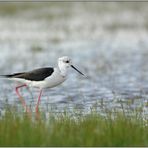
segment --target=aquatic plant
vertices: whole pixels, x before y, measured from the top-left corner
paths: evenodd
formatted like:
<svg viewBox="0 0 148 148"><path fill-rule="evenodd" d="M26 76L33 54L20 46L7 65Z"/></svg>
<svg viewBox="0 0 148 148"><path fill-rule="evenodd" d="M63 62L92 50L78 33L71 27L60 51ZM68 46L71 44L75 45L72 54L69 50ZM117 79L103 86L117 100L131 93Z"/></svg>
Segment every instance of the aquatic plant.
<svg viewBox="0 0 148 148"><path fill-rule="evenodd" d="M126 116L122 113L118 113L113 118L112 114L108 114L108 116L104 117L98 114L93 112L88 115L83 116L75 117L68 116L68 113L60 114L59 115L49 114L49 118L47 119L40 118L39 120L31 119L26 116L26 114L22 115L21 116L17 114L10 111L7 111L5 115L0 118L0 146L148 146L148 129L147 122L138 116L131 116L133 117ZM43 114L45 113L40 113Z"/></svg>

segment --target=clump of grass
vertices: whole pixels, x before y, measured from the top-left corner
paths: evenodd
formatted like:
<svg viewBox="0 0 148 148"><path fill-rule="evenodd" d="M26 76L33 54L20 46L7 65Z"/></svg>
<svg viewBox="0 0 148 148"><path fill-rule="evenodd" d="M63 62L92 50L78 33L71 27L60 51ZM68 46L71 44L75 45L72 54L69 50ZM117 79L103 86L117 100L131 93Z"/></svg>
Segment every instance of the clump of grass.
<svg viewBox="0 0 148 148"><path fill-rule="evenodd" d="M48 120L39 119L41 120L34 120L30 119L25 115L21 116L10 112L7 112L4 116L0 118L0 146L148 146L148 128L147 123L143 119L136 116L134 117L128 117L124 115L119 113L116 117L112 118L112 116L110 115L103 117L96 113L92 113L88 115L77 118L67 116L66 114L56 115L50 115Z"/></svg>
<svg viewBox="0 0 148 148"><path fill-rule="evenodd" d="M33 45L31 49L33 53L37 53L43 51L43 48L37 45Z"/></svg>
<svg viewBox="0 0 148 148"><path fill-rule="evenodd" d="M11 15L11 16L21 12L30 10L34 9L38 9L42 7L47 6L43 3L36 3L32 2L26 3L22 1L23 2L18 3L20 2L11 2L7 3L9 2L4 3L6 2L1 3L0 8L0 14L3 15Z"/></svg>

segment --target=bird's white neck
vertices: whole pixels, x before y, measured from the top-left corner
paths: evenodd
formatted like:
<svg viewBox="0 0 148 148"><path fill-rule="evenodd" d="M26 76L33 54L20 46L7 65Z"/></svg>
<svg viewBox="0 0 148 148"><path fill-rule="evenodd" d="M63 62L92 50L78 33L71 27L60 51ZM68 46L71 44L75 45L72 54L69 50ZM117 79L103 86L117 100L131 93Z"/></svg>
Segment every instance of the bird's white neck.
<svg viewBox="0 0 148 148"><path fill-rule="evenodd" d="M59 62L58 65L61 75L65 77L67 76L67 66L66 68L65 64Z"/></svg>

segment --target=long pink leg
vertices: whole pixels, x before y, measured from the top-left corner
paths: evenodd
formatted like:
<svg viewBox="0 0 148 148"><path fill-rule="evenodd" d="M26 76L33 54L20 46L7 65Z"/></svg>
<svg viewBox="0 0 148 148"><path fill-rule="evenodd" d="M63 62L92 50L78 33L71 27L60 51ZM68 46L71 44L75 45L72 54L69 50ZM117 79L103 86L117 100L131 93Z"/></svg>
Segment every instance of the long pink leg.
<svg viewBox="0 0 148 148"><path fill-rule="evenodd" d="M39 105L42 93L42 90L40 90L40 91L37 103L36 108L36 113L38 116L39 112L39 108L38 110L39 106Z"/></svg>
<svg viewBox="0 0 148 148"><path fill-rule="evenodd" d="M30 110L27 106L23 98L20 94L18 90L18 89L22 87L26 87L28 85L25 84L17 87L16 87L15 91L16 89L16 94L17 94L21 102L27 113L30 113Z"/></svg>

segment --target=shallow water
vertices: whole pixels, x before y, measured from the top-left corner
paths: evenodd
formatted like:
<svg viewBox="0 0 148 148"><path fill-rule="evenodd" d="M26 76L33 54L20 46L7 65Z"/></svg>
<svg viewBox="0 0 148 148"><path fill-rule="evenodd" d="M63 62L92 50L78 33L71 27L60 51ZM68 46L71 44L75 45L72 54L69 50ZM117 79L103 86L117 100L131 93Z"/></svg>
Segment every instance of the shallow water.
<svg viewBox="0 0 148 148"><path fill-rule="evenodd" d="M29 70L45 66L56 66L57 58L66 55L71 57L75 66L84 73L88 77L83 77L71 69L68 80L56 88L45 90L41 102L40 109L46 111L61 112L67 109L70 111L74 109L80 110L80 112L86 113L90 111L94 108L99 112L104 114L104 111L115 111L125 109L125 111L132 110L140 110L144 116L148 116L148 43L148 34L147 25L148 23L146 18L148 14L145 4L128 3L128 8L126 2L122 7L120 3L84 3L73 3L57 4L42 4L39 8L39 4L31 4L31 6L26 9L19 10L10 15L9 13L0 14L0 68L0 73L3 74ZM16 83L5 80L0 80L0 106L1 110L4 110L7 104L18 106L18 110L22 108L14 90L15 90ZM30 88L31 93L24 89L21 92L24 97L33 110L37 100L38 90L36 89ZM20 7L20 5L15 5L16 9Z"/></svg>

